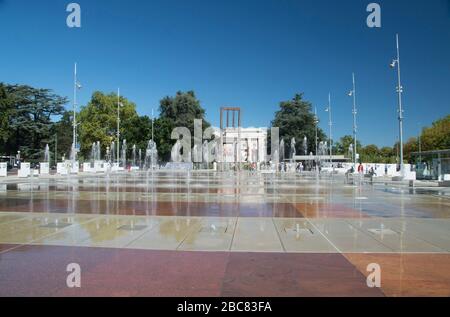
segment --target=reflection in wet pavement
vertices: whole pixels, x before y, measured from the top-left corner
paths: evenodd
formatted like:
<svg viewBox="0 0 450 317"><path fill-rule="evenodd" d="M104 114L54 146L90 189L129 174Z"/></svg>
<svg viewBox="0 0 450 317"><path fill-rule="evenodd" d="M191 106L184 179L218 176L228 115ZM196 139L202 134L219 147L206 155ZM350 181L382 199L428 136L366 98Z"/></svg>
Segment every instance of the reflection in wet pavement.
<svg viewBox="0 0 450 317"><path fill-rule="evenodd" d="M340 177L317 179L296 175L275 175L239 173L192 172L188 178L184 173L156 172L150 175L138 172L109 175L82 175L65 178L53 176L43 179L4 179L0 191L0 283L5 284L12 279L22 279L10 264L26 259L44 262L35 281L45 275L45 261L54 261L73 253L92 266L91 288L87 288L83 294L110 294L99 289L99 283L109 283L95 270L100 265L110 269L123 264L119 258L128 252L136 258L127 259L137 267L147 258L157 254L168 272L176 272L180 267L180 257L200 269L210 261L218 261L216 277L223 289L217 289L215 285L199 285L181 294L223 294L252 296L264 293L259 285L268 282L269 295L276 295L276 289L270 286L286 283L286 276L268 276L263 264L272 265L276 262L289 274L298 263L300 257L311 283L324 283L318 276L328 273L327 261L343 262L340 269L356 278L340 281L352 286L334 289L335 294L347 295L364 294L366 260L383 262L389 279L382 293L367 293L368 296L384 295L393 296L412 295L450 295L450 282L444 287L441 280L449 282L449 274L444 272L429 274L424 272L426 253L450 266L450 206L449 191L441 188L413 188L376 185L349 186ZM305 288L294 283L283 295L307 294L312 295L327 294L325 289L309 288L310 292L302 293ZM419 275L434 292L412 291L414 274ZM134 273L126 270L117 274L118 283L125 289L129 289ZM53 285L36 283L36 288L43 287L48 294L55 295ZM148 287L135 285L136 294L153 294ZM0 294L30 294L23 290L11 289L10 293L1 289ZM152 289L164 280L162 274L153 277ZM176 279L170 273L166 282L174 289ZM253 287L243 282L241 273L254 281ZM105 258L95 265L90 260L103 253ZM247 266L254 259L262 261L259 265ZM46 260L40 257L47 253L54 254ZM197 262L196 254L200 254L204 261ZM60 288L56 294L67 294ZM144 274L153 274L142 267ZM185 289L189 289L190 282L186 282ZM398 270L400 265L408 271ZM211 292L201 293L207 288Z"/></svg>

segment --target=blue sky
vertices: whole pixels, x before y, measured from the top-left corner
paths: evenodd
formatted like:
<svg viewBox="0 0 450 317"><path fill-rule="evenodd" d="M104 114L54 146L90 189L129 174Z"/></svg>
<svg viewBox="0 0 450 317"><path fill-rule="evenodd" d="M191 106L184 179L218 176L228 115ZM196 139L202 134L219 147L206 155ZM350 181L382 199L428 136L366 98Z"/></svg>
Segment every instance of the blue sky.
<svg viewBox="0 0 450 317"><path fill-rule="evenodd" d="M353 0L106 0L77 0L82 9L82 29L69 29L66 25L66 5L72 1L58 0L0 0L0 22L2 49L0 61L0 81L54 89L56 93L72 98L73 62L79 62L79 78L83 85L78 101L84 106L94 90L113 92L119 87L125 96L136 103L140 114L151 114L152 108L157 109L161 98L181 90L194 90L207 112L207 119L215 125L219 124L219 106L242 106L244 126L268 126L281 100L289 100L297 92L302 92L318 109L322 127L327 131L327 114L324 110L329 91L332 95L334 136L343 136L352 132L351 98L346 95L351 87L351 72L355 71L357 80L359 137L364 144L393 145L398 135L396 115L397 101L395 92L396 74L387 66L395 55L395 32L400 34L405 113L405 137L414 136L426 125L450 112L450 0L413 1L409 0L376 1L382 6L382 29L369 29L366 24L366 5L373 1Z"/></svg>

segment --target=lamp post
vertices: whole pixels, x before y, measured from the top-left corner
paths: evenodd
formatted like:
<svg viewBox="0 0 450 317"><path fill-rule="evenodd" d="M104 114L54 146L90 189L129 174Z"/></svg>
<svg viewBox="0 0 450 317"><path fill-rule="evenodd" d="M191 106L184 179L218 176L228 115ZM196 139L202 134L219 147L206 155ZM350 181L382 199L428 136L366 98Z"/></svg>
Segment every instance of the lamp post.
<svg viewBox="0 0 450 317"><path fill-rule="evenodd" d="M397 67L397 74L398 84L397 88L398 98L398 110L399 132L399 143L400 150L399 148L400 156L400 170L402 177L404 174L403 151L403 115L402 98L403 88L401 84L401 73L400 60L399 37L396 33L396 42L397 54L397 58L393 60L391 64L390 63L391 68Z"/></svg>
<svg viewBox="0 0 450 317"><path fill-rule="evenodd" d="M152 140L154 143L154 111L152 108Z"/></svg>
<svg viewBox="0 0 450 317"><path fill-rule="evenodd" d="M422 157L421 142L421 137L419 134L418 138L419 148L419 160L421 164L422 162Z"/></svg>
<svg viewBox="0 0 450 317"><path fill-rule="evenodd" d="M73 94L74 92L73 105L73 144L75 149L76 149L77 141L77 123L76 119L77 99L77 90L82 88L81 84L78 82L77 77L77 63L75 63L74 68L74 89Z"/></svg>
<svg viewBox="0 0 450 317"><path fill-rule="evenodd" d="M355 79L355 75L356 74L352 73L353 86L351 91L350 91L348 95L353 98L353 107L352 111L353 117L353 137L354 141L353 150L353 157L354 169L356 172L356 168L357 162L356 163L357 148L357 126L356 117L357 113L356 102L356 90Z"/></svg>
<svg viewBox="0 0 450 317"><path fill-rule="evenodd" d="M332 117L331 98L331 93L329 93L328 100L328 106L325 111L328 112L329 116L329 150L330 162L332 165Z"/></svg>
<svg viewBox="0 0 450 317"><path fill-rule="evenodd" d="M318 124L319 122L317 114L317 108L315 108L314 118L315 130L315 147L316 163L317 165L318 151Z"/></svg>
<svg viewBox="0 0 450 317"><path fill-rule="evenodd" d="M418 141L419 157L419 162L422 163L422 151L421 147L422 149L421 142L421 131L419 131L418 137ZM420 123L418 123L418 124L420 128Z"/></svg>
<svg viewBox="0 0 450 317"><path fill-rule="evenodd" d="M74 70L74 90L73 109L73 143L75 147L76 145L76 104L77 82L77 63L75 63Z"/></svg>
<svg viewBox="0 0 450 317"><path fill-rule="evenodd" d="M58 140L57 138L57 134L55 134L55 166L57 166L58 160L57 144Z"/></svg>

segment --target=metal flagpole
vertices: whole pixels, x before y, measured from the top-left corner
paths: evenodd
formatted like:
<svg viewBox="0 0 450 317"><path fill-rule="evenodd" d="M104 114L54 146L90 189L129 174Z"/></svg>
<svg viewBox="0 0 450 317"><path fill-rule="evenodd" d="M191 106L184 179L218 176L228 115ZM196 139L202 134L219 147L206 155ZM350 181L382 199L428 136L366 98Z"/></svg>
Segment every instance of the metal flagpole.
<svg viewBox="0 0 450 317"><path fill-rule="evenodd" d="M57 152L58 154L57 149L57 140L58 142L57 138L57 134L55 134L55 166L57 166L58 161Z"/></svg>
<svg viewBox="0 0 450 317"><path fill-rule="evenodd" d="M328 103L329 121L329 147L330 159L330 163L332 163L332 116L331 99L331 93L329 93Z"/></svg>
<svg viewBox="0 0 450 317"><path fill-rule="evenodd" d="M120 166L120 88L118 88L117 93L117 162Z"/></svg>
<svg viewBox="0 0 450 317"><path fill-rule="evenodd" d="M400 60L399 37L397 33L396 36L397 59L394 59L390 65L394 69L396 65L397 67L398 84L397 88L398 98L398 115L399 127L399 131L400 163L399 161L400 166L400 170L402 177L404 174L403 151L403 113L402 98L403 88L401 84L401 73Z"/></svg>
<svg viewBox="0 0 450 317"><path fill-rule="evenodd" d="M76 125L77 127L76 118L76 114L77 96L77 63L75 63L74 70L74 90L73 109L73 145L75 149L77 142L77 135L76 130L77 132Z"/></svg>
<svg viewBox="0 0 450 317"><path fill-rule="evenodd" d="M353 85L353 112L352 110L353 117L353 128L354 148L354 169L356 172L356 167L357 161L356 163L357 149L357 124L356 117L357 113L356 104L356 90L355 79L355 75L356 74L352 73Z"/></svg>
<svg viewBox="0 0 450 317"><path fill-rule="evenodd" d="M327 113L328 111L328 123L330 131L329 134L329 140L328 140L330 148L329 150L330 154L330 163L332 163L333 159L333 149L332 140L333 138L331 129L333 125L333 123L331 115L331 93L329 93L328 96L328 106L325 110Z"/></svg>
<svg viewBox="0 0 450 317"><path fill-rule="evenodd" d="M154 143L154 111L152 108L152 140Z"/></svg>
<svg viewBox="0 0 450 317"><path fill-rule="evenodd" d="M316 163L317 165L318 151L318 125L319 121L317 115L317 109L315 106L315 113L314 117L315 127L315 147Z"/></svg>
<svg viewBox="0 0 450 317"><path fill-rule="evenodd" d="M403 177L404 174L403 150L403 117L402 96L403 88L401 84L401 77L400 58L399 41L399 37L397 33L396 37L397 53L397 62L398 84L398 102L399 110L398 108L399 118L398 116L399 124L400 148L400 170Z"/></svg>

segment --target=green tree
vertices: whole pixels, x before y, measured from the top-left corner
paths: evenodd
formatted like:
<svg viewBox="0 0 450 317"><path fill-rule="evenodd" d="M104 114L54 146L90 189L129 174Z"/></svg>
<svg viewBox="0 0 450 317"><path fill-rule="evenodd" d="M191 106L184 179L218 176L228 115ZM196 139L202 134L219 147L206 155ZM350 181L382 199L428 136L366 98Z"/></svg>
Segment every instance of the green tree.
<svg viewBox="0 0 450 317"><path fill-rule="evenodd" d="M396 161L396 154L393 148L391 147L383 147L379 150L379 154L381 159L381 163L392 164L394 164Z"/></svg>
<svg viewBox="0 0 450 317"><path fill-rule="evenodd" d="M11 147L13 147L10 142L13 135L12 130L10 127L10 120L14 113L14 109L13 104L9 95L7 91L7 87L2 83L0 83L0 144L0 154L11 154Z"/></svg>
<svg viewBox="0 0 450 317"><path fill-rule="evenodd" d="M423 129L421 137L422 151L436 150L449 149L450 147L450 115L447 116L434 122L433 122L432 126L427 128Z"/></svg>
<svg viewBox="0 0 450 317"><path fill-rule="evenodd" d="M164 161L170 161L170 155L173 144L174 144L170 137L173 129L173 125L168 118L161 117L156 119L154 123L154 134L155 142L157 143L158 149L159 158Z"/></svg>
<svg viewBox="0 0 450 317"><path fill-rule="evenodd" d="M354 139L353 137L349 135L344 135L346 136L341 137L339 141L335 143L335 150L334 152L339 155L343 155L350 156L349 151L350 145L354 145ZM362 147L361 143L357 139L357 152L359 153Z"/></svg>
<svg viewBox="0 0 450 317"><path fill-rule="evenodd" d="M142 150L143 155L144 155L149 141L152 135L152 120L147 116L134 116L128 120L124 122L124 131L122 135L122 138L127 140L128 145L130 149L135 144L137 148Z"/></svg>
<svg viewBox="0 0 450 317"><path fill-rule="evenodd" d="M69 111L65 111L62 115L59 121L53 124L50 131L50 140L49 144L52 157L51 158L53 164L54 160L55 143L57 142L57 155L58 161L64 156L69 159L72 144L73 140L73 125L72 120L73 116L73 112Z"/></svg>
<svg viewBox="0 0 450 317"><path fill-rule="evenodd" d="M280 110L275 113L275 117L271 124L272 127L278 127L279 129L280 138L284 140L286 145L286 158L289 154L289 146L292 138L295 138L296 142L296 147L297 153L301 153L302 146L304 137L306 136L308 140L308 152L315 152L315 117L312 111L312 104L309 102L303 99L303 94L296 94L292 100L280 102ZM318 128L318 142L327 140L327 137L322 129ZM270 140L268 144L270 145Z"/></svg>
<svg viewBox="0 0 450 317"><path fill-rule="evenodd" d="M7 109L5 116L2 112L1 129L2 143L3 151L7 154L14 154L20 149L23 158L35 160L41 159L43 155L45 144L50 142L50 131L53 124L52 117L60 115L64 112L64 106L67 102L66 98L56 95L49 89L41 89L35 88L25 85L2 85L0 91L2 101L0 106ZM7 128L7 132L3 131Z"/></svg>
<svg viewBox="0 0 450 317"><path fill-rule="evenodd" d="M205 111L202 107L200 102L196 97L194 91L182 92L178 91L174 97L167 96L160 101L160 118L155 123L155 131L158 130L155 134L155 142L157 143L159 155L162 160L166 161L170 159L170 151L175 141L171 139L171 133L174 128L179 127L186 127L190 130L193 143L194 129L194 120L199 119L203 120L202 128L205 129L211 125L205 120Z"/></svg>
<svg viewBox="0 0 450 317"><path fill-rule="evenodd" d="M107 145L109 147L112 141L117 142L117 107L118 105L117 96L114 92L107 95L98 91L93 93L90 101L86 106L82 108L78 116L79 128L79 135L81 146L81 157L85 159L89 158L92 145L95 142L100 141L102 153L105 153ZM136 105L121 95L120 100L121 107L119 107L120 117L120 125L121 143L127 130L132 126L132 121L137 119ZM127 140L128 146L138 141L135 139Z"/></svg>
<svg viewBox="0 0 450 317"><path fill-rule="evenodd" d="M408 162L412 161L411 160L411 153L413 152L417 152L419 148L418 145L418 139L414 137L412 137L408 139L408 140L404 145L403 149L404 151L404 159Z"/></svg>
<svg viewBox="0 0 450 317"><path fill-rule="evenodd" d="M377 146L373 144L371 144L361 148L360 153L360 161L364 162L377 163L381 163L382 160Z"/></svg>

